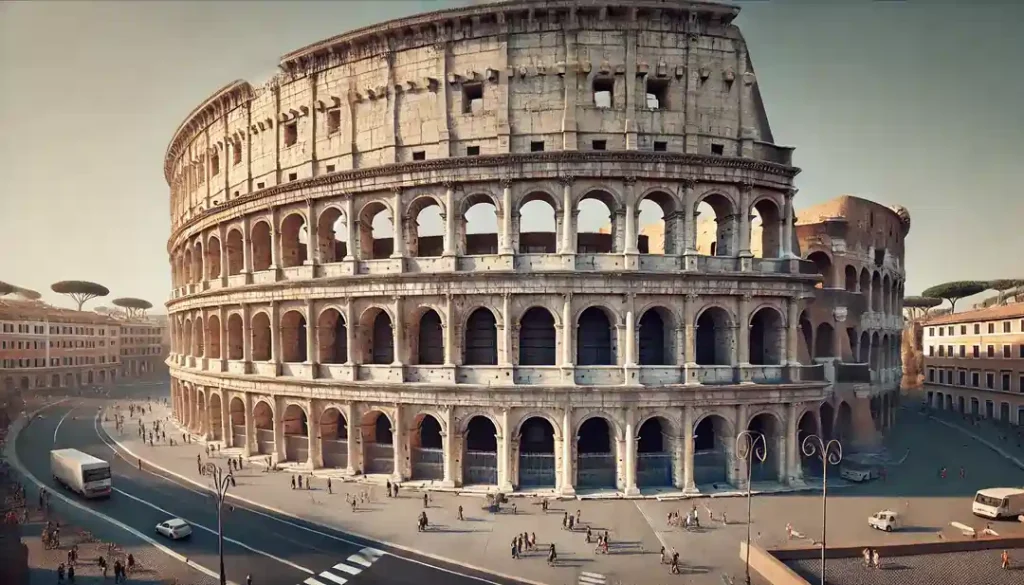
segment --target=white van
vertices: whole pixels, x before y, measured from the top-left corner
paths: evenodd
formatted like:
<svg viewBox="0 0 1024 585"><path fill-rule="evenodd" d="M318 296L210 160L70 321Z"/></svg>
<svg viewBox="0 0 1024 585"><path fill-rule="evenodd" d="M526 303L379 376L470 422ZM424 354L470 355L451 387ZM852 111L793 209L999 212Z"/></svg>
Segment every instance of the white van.
<svg viewBox="0 0 1024 585"><path fill-rule="evenodd" d="M1024 513L1024 488L990 488L978 491L972 505L972 511L975 515L993 519L1008 517L1014 518Z"/></svg>
<svg viewBox="0 0 1024 585"><path fill-rule="evenodd" d="M877 469L868 466L848 465L843 465L840 470L840 477L849 481L860 483L870 481L879 477Z"/></svg>

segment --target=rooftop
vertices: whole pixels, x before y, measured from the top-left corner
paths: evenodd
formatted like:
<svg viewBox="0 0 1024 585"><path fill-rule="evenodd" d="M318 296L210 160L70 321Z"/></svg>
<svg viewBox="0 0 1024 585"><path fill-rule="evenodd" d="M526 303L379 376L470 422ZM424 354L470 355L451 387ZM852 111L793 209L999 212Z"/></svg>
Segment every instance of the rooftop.
<svg viewBox="0 0 1024 585"><path fill-rule="evenodd" d="M957 324L961 323L1007 319L1024 318L1024 303L1016 303L1006 305L992 306L981 309L952 314L942 315L925 320L922 324L926 326L934 325Z"/></svg>
<svg viewBox="0 0 1024 585"><path fill-rule="evenodd" d="M51 306L41 301L6 299L0 299L0 319L9 320L44 320L63 323L81 323L107 325L118 325L117 321L109 317L88 311L80 311Z"/></svg>

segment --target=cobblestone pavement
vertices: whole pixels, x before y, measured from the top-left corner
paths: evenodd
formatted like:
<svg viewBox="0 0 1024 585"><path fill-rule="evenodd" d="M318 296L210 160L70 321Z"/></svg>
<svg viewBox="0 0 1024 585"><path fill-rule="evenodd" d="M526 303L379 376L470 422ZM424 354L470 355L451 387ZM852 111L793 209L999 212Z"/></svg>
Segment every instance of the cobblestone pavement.
<svg viewBox="0 0 1024 585"><path fill-rule="evenodd" d="M1017 562L1008 570L1001 569L1001 549L991 550L881 558L881 569L871 569L865 566L861 558L830 559L827 564L827 585L930 585L949 584L992 585L1019 585L1024 582L1024 549L1012 549L1009 556ZM820 561L808 559L786 563L811 583L820 583Z"/></svg>
<svg viewBox="0 0 1024 585"><path fill-rule="evenodd" d="M436 529L425 535L414 532L413 520L422 508L421 494L408 490L398 500L384 498L383 489L334 478L332 495L325 494L325 478L315 478L312 493L299 495L289 488L290 473L256 471L250 461L233 493L307 519L494 571L552 584L575 583L582 572L605 575L608 585L642 583L684 583L696 585L721 585L723 574L739 576L744 572L738 555L739 543L746 538L746 498L704 498L682 501L630 500L573 500L553 503L550 514L541 514L537 500L516 499L518 512L495 515L484 512L480 497L450 494L432 494L429 516ZM900 410L896 431L886 438L886 447L897 461L887 468L886 480L830 490L828 516L828 544L833 546L907 543L963 538L948 525L955 520L982 529L986 522L970 513L970 500L977 489L1001 485L1024 485L1024 474L987 447L915 412ZM751 539L763 546L809 545L821 539L821 495L813 493L754 496L752 503ZM201 444L145 447L138 442L132 422L122 437L110 428L107 432L147 460L198 480L195 457L205 449ZM564 565L550 570L541 557L511 560L508 551L513 534L536 531L539 542L556 544ZM612 555L596 555L582 534L561 531L562 512L578 510L592 527L611 530ZM868 515L886 508L901 512L906 528L889 535L867 527ZM695 504L701 513L702 529L688 532L666 524L669 511L686 511ZM681 576L672 576L657 562L660 546L679 551L686 568ZM331 504L366 489L373 493L374 503L354 515L346 506ZM1024 534L1024 525L1006 522L995 525L1001 535ZM784 532L787 523L792 524L798 535L791 543ZM463 505L467 521L456 521L456 508ZM166 419L168 411L157 407L153 416ZM938 479L938 469L948 467L947 480ZM965 479L959 479L959 466L965 466ZM716 519L709 523L708 510L713 511ZM829 471L837 479L837 468Z"/></svg>

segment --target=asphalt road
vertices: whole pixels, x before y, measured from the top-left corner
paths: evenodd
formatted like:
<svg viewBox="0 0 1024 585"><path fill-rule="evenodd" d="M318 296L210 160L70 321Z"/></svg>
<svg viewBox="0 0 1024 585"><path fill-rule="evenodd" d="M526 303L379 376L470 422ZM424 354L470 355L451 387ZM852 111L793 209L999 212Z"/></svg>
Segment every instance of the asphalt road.
<svg viewBox="0 0 1024 585"><path fill-rule="evenodd" d="M261 511L257 512L238 506L229 510L226 505L224 516L224 561L228 580L244 584L246 575L251 575L254 585L275 584L342 585L346 582L356 585L421 585L435 583L458 585L512 585L516 582L492 575L480 574L460 566L446 566L428 559L411 557L405 553L384 554L370 542L323 527ZM22 464L50 489L59 490L49 470L49 450L56 448L76 448L110 462L115 493L107 500L88 500L69 494L76 501L154 538L193 561L216 572L218 565L217 513L211 496L158 475L143 471L120 457L100 437L94 420L99 408L115 397L107 398L75 398L46 410L19 435L15 447ZM194 534L189 540L172 542L155 535L155 525L171 517L181 517L193 525ZM119 388L115 396L133 395L141 400L151 393L155 396L164 394L156 387ZM93 516L93 522L106 522ZM128 420L129 433L134 429Z"/></svg>

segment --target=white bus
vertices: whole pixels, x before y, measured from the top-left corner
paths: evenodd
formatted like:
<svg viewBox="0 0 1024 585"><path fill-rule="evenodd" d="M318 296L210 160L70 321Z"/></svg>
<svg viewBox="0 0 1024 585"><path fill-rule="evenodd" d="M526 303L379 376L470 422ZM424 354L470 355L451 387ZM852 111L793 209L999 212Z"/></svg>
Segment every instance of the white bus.
<svg viewBox="0 0 1024 585"><path fill-rule="evenodd" d="M988 518L997 519L1007 517L1014 518L1024 514L1024 488L990 488L978 491L972 505L972 512L976 515Z"/></svg>
<svg viewBox="0 0 1024 585"><path fill-rule="evenodd" d="M55 480L69 489L87 498L104 497L111 495L111 472L109 463L75 449L59 449L51 451L51 471Z"/></svg>

